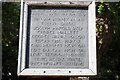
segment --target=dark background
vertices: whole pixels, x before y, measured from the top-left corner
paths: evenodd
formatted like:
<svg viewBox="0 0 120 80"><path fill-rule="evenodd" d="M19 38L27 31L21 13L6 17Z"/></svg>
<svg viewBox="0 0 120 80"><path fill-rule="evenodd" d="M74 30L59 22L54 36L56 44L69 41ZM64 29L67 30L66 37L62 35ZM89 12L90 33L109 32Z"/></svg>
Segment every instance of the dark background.
<svg viewBox="0 0 120 80"><path fill-rule="evenodd" d="M97 55L98 75L96 76L90 77L90 80L120 80L120 2L114 2L116 3L110 2L112 3L96 3L96 30L97 44L96 42L97 48ZM6 2L2 3L2 80L41 80L51 80L46 78L39 79L35 79L26 77L18 77L17 74L18 48L19 36L20 12L20 3L10 2ZM69 78L60 78L56 80L60 80L69 80ZM55 80L55 79L52 78L52 80ZM76 80L78 79L73 79Z"/></svg>

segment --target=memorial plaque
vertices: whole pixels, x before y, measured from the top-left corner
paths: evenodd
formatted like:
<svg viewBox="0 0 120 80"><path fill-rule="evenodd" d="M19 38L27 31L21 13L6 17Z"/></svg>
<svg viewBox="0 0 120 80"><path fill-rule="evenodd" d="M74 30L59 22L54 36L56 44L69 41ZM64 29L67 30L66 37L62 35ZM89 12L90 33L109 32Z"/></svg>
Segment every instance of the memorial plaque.
<svg viewBox="0 0 120 80"><path fill-rule="evenodd" d="M54 2L45 4L47 3L46 2L42 4L43 3L33 2L24 2L26 3L22 3L21 12L21 20L20 39L19 46L18 75L35 75L39 76L44 75L50 75L55 76L53 75L64 76L68 76L89 75L95 75L96 73L96 64L95 43L96 45L95 38L95 15L94 2L77 2L78 4L71 5L67 3L63 2L59 2L59 4Z"/></svg>
<svg viewBox="0 0 120 80"><path fill-rule="evenodd" d="M88 62L88 23L88 10L74 9L30 9L30 40L29 45L30 43L29 50L29 67L32 68L88 68L89 63Z"/></svg>

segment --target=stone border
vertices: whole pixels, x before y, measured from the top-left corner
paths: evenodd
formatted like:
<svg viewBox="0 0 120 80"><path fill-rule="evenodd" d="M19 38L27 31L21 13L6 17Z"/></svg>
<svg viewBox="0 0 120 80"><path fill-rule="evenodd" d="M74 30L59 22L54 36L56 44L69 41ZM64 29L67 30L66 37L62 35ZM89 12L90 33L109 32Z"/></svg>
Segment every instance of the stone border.
<svg viewBox="0 0 120 80"><path fill-rule="evenodd" d="M39 3L37 2L21 2L21 10L20 25L19 42L19 47L18 64L18 70L17 72L18 76L86 76L95 75L97 74L96 57L96 34L95 17L95 4L94 0L93 2L76 2L76 5L75 2L72 2L75 4L71 4L73 6L77 6L75 5L80 6L78 7L84 6L88 6L88 34L89 32L88 37L89 45L88 43L89 51L88 49L89 53L89 68L87 69L37 69L39 68L35 69L30 69L25 67L26 65L26 44L27 28L27 20L28 6L31 5L39 5L50 6L54 5L52 6L67 6L65 5L69 6L69 4L70 6L70 1L58 2L50 1L52 2L47 2L47 4L45 4L46 2L47 1ZM84 3L85 5L82 4Z"/></svg>

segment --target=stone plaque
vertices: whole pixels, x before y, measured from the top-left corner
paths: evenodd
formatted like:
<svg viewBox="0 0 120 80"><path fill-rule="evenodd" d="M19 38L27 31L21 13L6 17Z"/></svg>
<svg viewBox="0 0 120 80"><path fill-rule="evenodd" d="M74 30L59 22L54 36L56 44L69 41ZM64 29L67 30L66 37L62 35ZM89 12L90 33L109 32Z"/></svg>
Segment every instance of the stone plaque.
<svg viewBox="0 0 120 80"><path fill-rule="evenodd" d="M18 75L22 76L73 76L96 75L96 34L95 29L96 31L95 24L95 2L91 1L59 1L57 0L45 2L40 0L40 2L36 1L30 2L21 2L21 14L19 42L19 46L18 67Z"/></svg>
<svg viewBox="0 0 120 80"><path fill-rule="evenodd" d="M89 64L88 52L88 10L86 9L64 9L32 9L31 7L30 12L30 33L29 52L29 68L88 68Z"/></svg>

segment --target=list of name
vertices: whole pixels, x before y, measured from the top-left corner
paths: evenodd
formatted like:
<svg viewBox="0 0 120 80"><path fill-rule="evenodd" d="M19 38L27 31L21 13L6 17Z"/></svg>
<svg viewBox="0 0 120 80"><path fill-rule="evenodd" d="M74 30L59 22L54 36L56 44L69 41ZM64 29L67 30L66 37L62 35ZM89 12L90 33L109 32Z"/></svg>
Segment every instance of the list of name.
<svg viewBox="0 0 120 80"><path fill-rule="evenodd" d="M29 67L32 68L87 68L88 66L88 12L87 10L73 9L31 9L31 13L30 18L31 16L30 25L30 34L29 53Z"/></svg>

